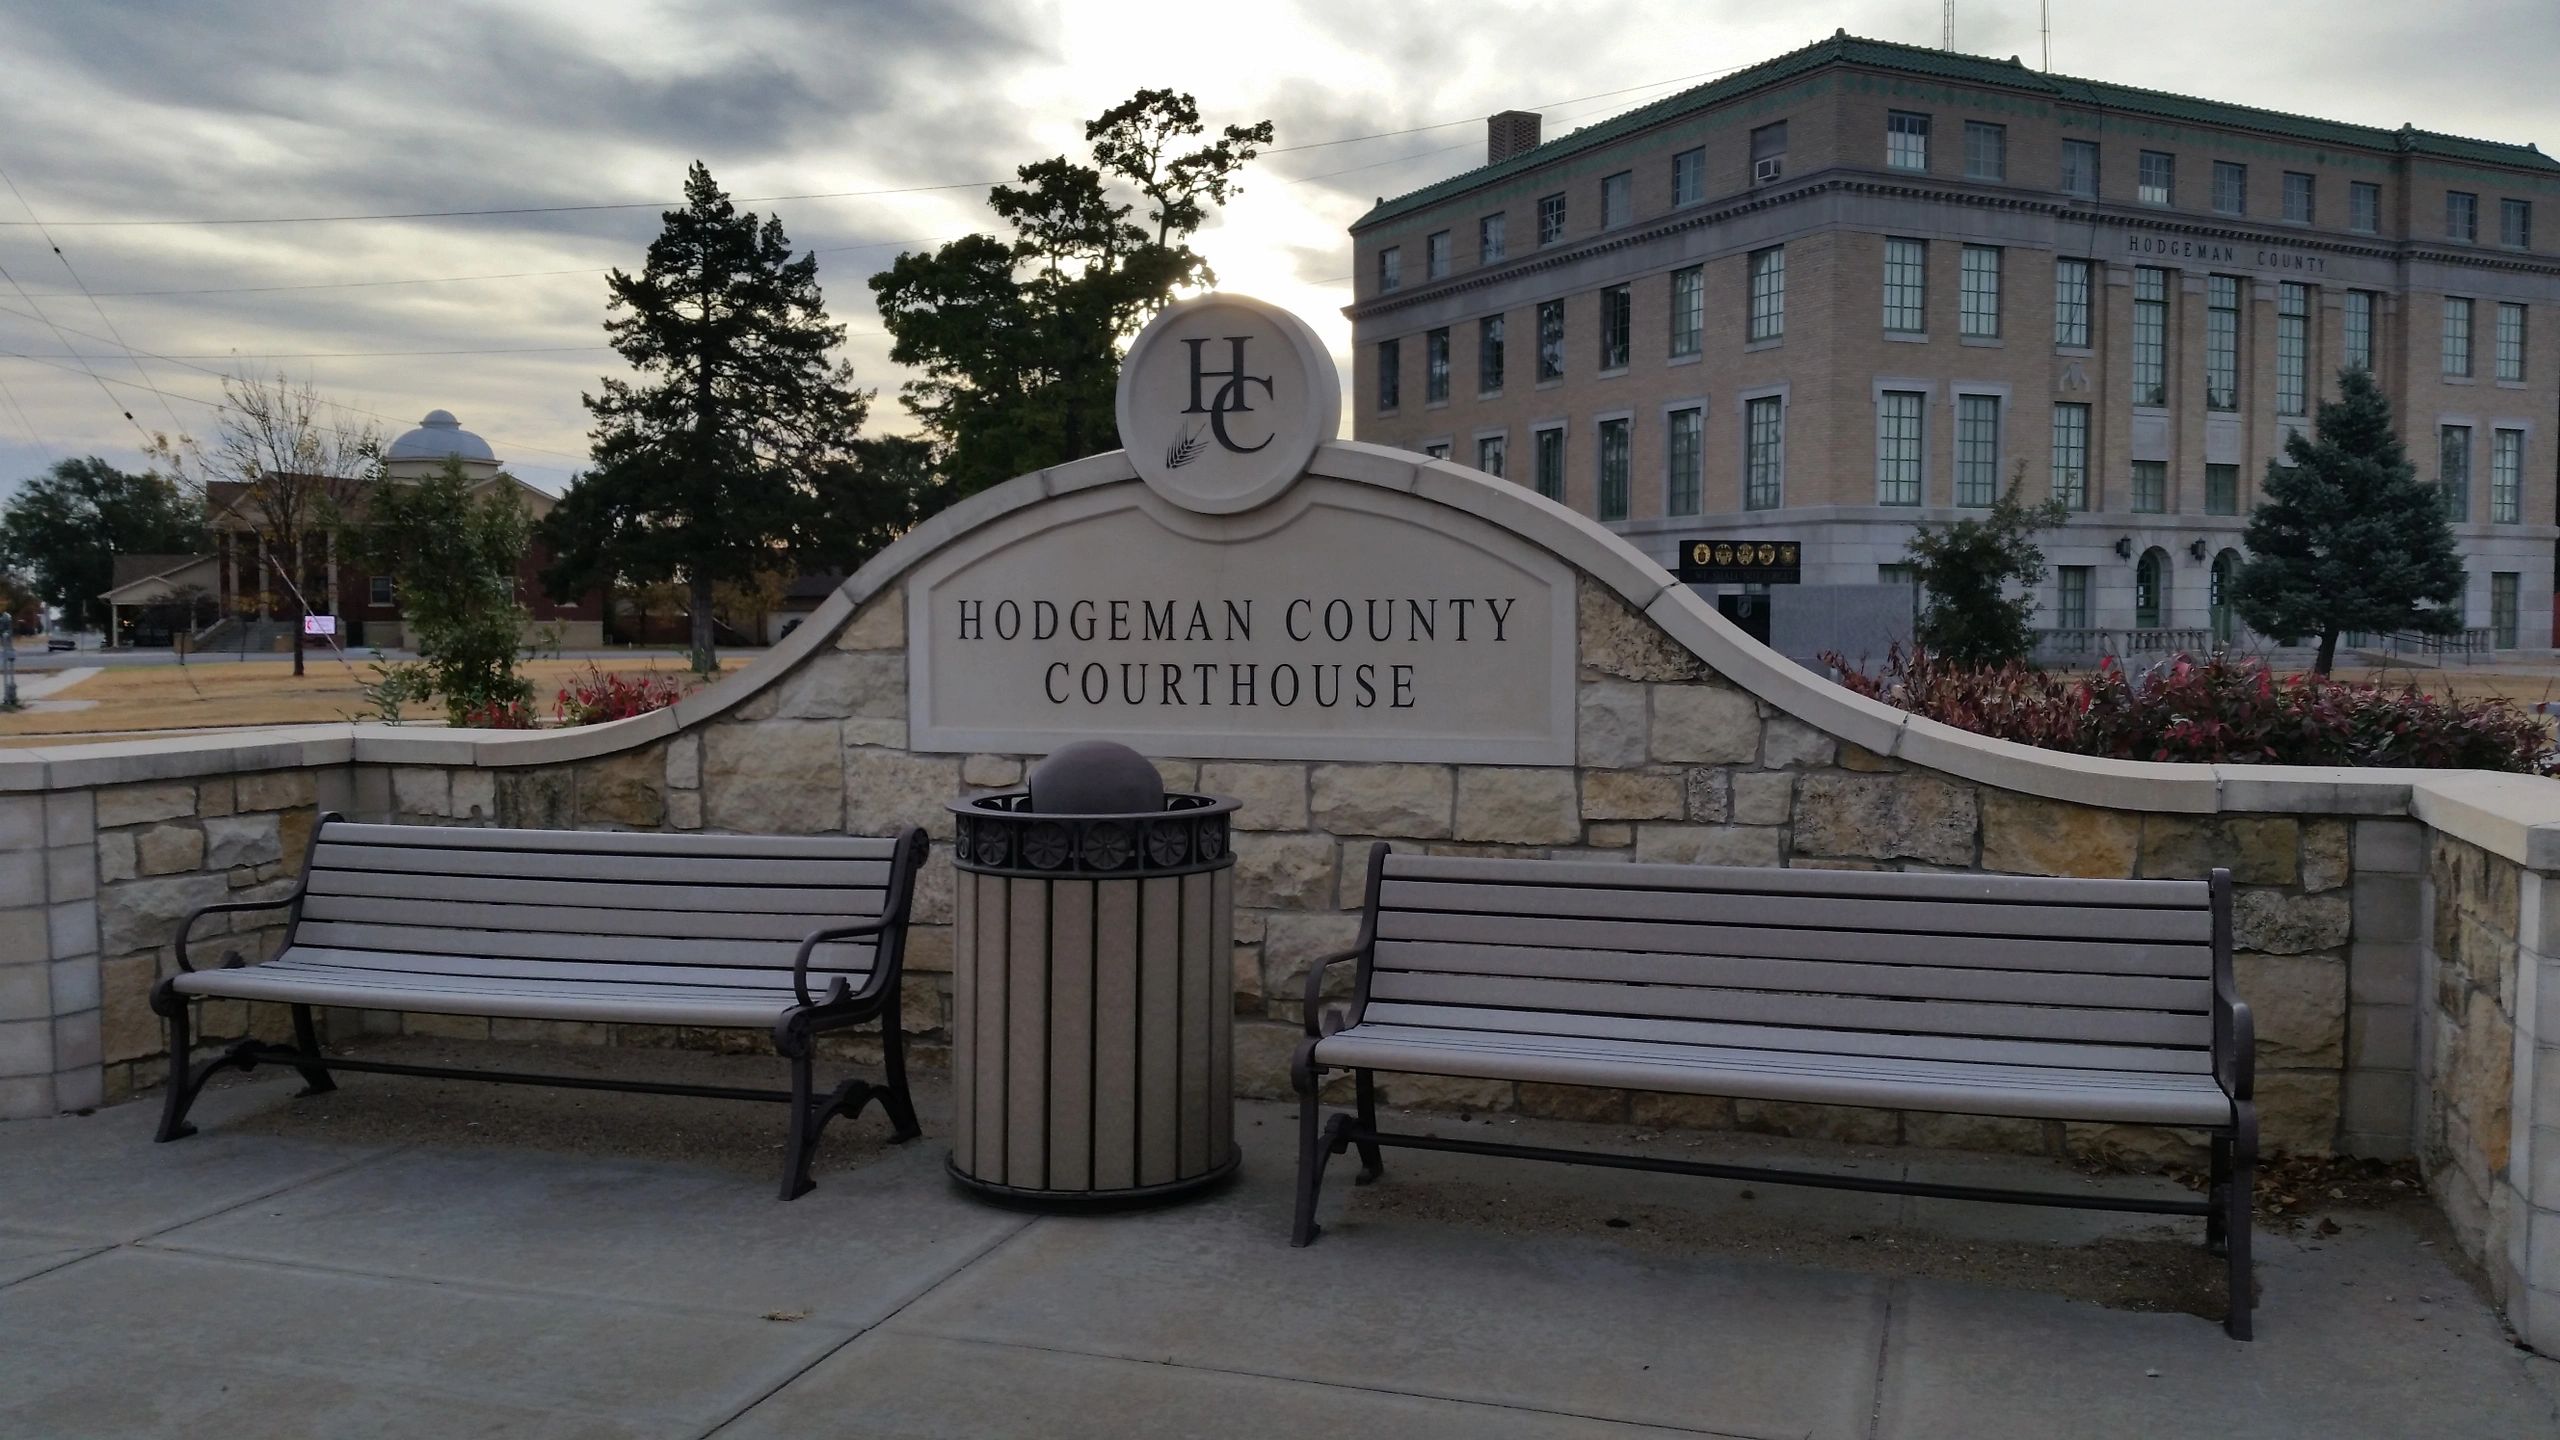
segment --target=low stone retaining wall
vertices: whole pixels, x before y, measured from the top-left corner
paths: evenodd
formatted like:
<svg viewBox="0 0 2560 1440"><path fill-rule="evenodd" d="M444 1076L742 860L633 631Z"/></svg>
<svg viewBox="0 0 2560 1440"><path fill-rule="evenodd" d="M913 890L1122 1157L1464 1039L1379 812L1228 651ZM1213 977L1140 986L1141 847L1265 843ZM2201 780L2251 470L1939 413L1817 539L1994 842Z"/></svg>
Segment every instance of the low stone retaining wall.
<svg viewBox="0 0 2560 1440"><path fill-rule="evenodd" d="M2099 762L1989 741L1851 697L1741 640L1690 593L1585 520L1462 472L1357 446L1327 445L1316 472L1488 519L1575 567L1574 763L1537 765L1161 757L1169 785L1237 796L1237 1078L1246 1093L1283 1094L1309 963L1352 942L1367 847L1377 838L1436 853L2127 877L2190 877L2228 865L2237 882L2238 983L2258 1019L2263 1134L2271 1148L2421 1159L2456 1229L2535 1343L2560 1351L2560 988L2542 897L2560 862L2560 783L2518 777ZM892 547L755 668L657 715L582 731L488 735L340 726L246 737L0 754L0 1117L82 1107L159 1081L162 1030L145 1005L181 915L206 900L281 892L318 812L419 824L885 834L914 823L947 840L950 797L1018 784L1026 755L910 750L905 571L953 539L1042 500L1133 481L1114 456L974 496ZM1443 1108L2156 1160L2184 1157L2179 1136L2099 1127L1392 1077L1393 1100ZM939 851L921 878L905 1020L919 1063L936 1063L947 1020L952 870ZM616 1044L764 1044L760 1037L337 1011L332 1034L393 1031ZM208 1005L206 1036L280 1032L281 1015ZM272 928L227 940L255 957L276 943Z"/></svg>

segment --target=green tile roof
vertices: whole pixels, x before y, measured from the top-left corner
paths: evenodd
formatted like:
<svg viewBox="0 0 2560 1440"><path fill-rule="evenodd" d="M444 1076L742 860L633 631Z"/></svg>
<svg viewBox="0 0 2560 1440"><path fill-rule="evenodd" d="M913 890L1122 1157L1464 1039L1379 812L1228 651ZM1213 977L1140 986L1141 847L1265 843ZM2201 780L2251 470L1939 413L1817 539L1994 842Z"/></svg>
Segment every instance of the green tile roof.
<svg viewBox="0 0 2560 1440"><path fill-rule="evenodd" d="M2528 145L2505 144L2402 127L2396 131L2039 72L2020 63L1850 36L1845 33L1582 128L1506 160L1482 166L1376 205L1352 225L1355 230L1422 209L1495 180L1604 145L1663 122L1839 62L2041 95L2053 101L2178 122L2247 129L2319 144L2404 152L2452 160L2560 172L2560 162Z"/></svg>

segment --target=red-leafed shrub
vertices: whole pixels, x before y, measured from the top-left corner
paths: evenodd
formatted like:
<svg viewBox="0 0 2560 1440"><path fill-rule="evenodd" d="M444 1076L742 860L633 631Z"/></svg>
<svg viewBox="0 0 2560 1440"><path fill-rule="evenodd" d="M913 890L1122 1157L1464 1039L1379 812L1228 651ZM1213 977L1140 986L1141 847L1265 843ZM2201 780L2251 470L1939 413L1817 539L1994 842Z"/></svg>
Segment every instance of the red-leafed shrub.
<svg viewBox="0 0 2560 1440"><path fill-rule="evenodd" d="M534 729L538 722L529 704L523 700L487 701L463 711L456 723L464 728L517 729Z"/></svg>
<svg viewBox="0 0 2560 1440"><path fill-rule="evenodd" d="M2263 661L2179 656L2135 673L2109 660L2091 674L2064 677L2013 665L1973 670L1896 647L1880 673L1859 671L1834 654L1823 657L1848 689L1910 712L1981 734L2074 753L2138 760L2477 769L2547 775L2560 767L2551 730L2543 721L2503 698L2464 699L2304 674L2278 677Z"/></svg>
<svg viewBox="0 0 2560 1440"><path fill-rule="evenodd" d="M553 711L562 725L590 725L628 718L672 706L685 696L686 688L675 676L650 673L627 675L605 672L590 664L586 674L558 692Z"/></svg>

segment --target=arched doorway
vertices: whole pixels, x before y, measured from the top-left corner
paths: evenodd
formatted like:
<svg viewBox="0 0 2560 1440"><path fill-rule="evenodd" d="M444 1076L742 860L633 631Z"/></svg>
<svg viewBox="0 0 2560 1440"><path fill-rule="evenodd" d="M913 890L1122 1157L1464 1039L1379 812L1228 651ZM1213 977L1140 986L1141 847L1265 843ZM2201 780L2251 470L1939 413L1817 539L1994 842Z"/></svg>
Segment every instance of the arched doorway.
<svg viewBox="0 0 2560 1440"><path fill-rule="evenodd" d="M2156 547L2146 551L2138 560L2135 571L2134 626L2138 629L2158 629L2166 623L2165 587L2168 571L2168 557L2164 551Z"/></svg>
<svg viewBox="0 0 2560 1440"><path fill-rule="evenodd" d="M2216 648L2227 648L2234 642L2238 622L2229 597L2241 563L2237 550L2226 548L2218 553L2213 560L2209 576L2209 614L2213 641Z"/></svg>

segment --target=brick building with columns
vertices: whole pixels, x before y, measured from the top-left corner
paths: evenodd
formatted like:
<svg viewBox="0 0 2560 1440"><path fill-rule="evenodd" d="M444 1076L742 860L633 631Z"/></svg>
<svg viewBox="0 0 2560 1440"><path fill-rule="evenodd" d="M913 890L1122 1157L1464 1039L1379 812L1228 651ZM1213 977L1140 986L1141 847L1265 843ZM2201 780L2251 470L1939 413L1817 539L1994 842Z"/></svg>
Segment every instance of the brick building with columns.
<svg viewBox="0 0 2560 1440"><path fill-rule="evenodd" d="M1607 524L1667 564L1690 539L1799 541L1805 583L1896 581L1912 527L1984 507L2019 472L2028 498L2060 495L2074 513L2048 538L2041 627L2146 633L2161 644L2245 638L2220 598L2266 466L2353 364L2382 382L2421 476L2442 483L2470 573L2463 613L2477 644L2537 650L2551 647L2560 400L2560 164L2532 146L2346 124L2036 72L2019 63L1839 36L1541 144L1534 114L1495 116L1486 165L1376 206L1356 223L1354 436L1444 455L1534 487Z"/></svg>

